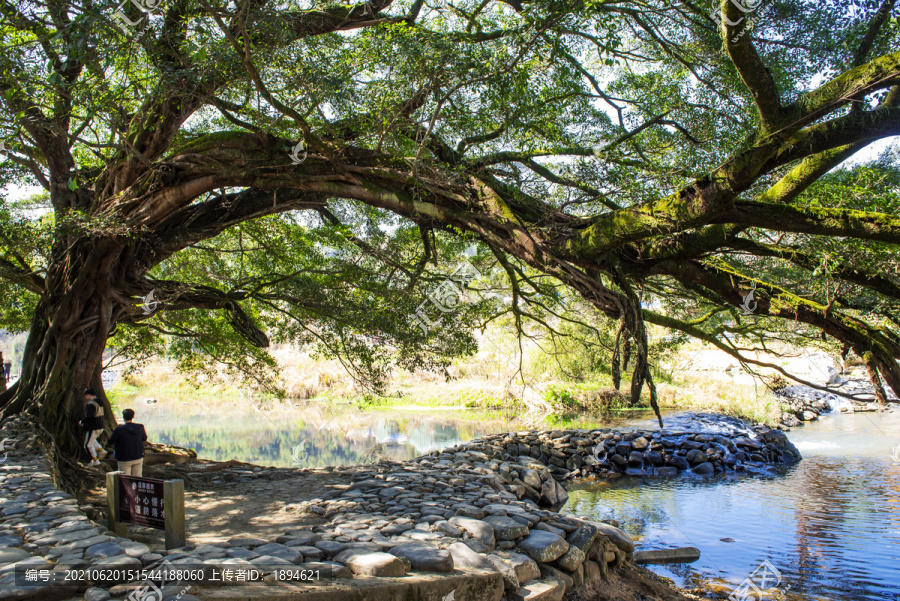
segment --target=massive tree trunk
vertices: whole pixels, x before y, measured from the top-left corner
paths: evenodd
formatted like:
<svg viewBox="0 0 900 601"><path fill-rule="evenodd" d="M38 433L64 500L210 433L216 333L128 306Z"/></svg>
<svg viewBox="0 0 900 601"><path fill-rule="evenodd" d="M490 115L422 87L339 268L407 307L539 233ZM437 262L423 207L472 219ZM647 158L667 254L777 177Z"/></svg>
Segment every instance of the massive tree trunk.
<svg viewBox="0 0 900 601"><path fill-rule="evenodd" d="M83 435L77 422L83 415L82 393L89 386L94 387L104 407L108 423L114 423L113 415L103 392L101 383L102 359L108 337L127 300L114 292L112 285L114 274L120 270L119 258L124 245L111 240L83 238L63 253L58 253L48 272L47 293L39 302L32 320L24 353L21 375L13 394L9 395L3 407L3 418L23 411L36 419L53 439L55 448L61 458L73 460L87 457L81 444Z"/></svg>

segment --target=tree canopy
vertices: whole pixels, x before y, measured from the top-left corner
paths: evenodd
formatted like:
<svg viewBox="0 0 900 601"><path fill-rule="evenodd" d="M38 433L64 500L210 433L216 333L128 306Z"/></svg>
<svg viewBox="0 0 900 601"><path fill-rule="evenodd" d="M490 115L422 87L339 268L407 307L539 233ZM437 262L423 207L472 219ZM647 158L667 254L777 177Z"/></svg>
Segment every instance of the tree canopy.
<svg viewBox="0 0 900 601"><path fill-rule="evenodd" d="M788 333L833 339L866 361L874 381L900 392L897 251L900 234L897 155L849 166L844 162L867 146L900 133L900 25L894 2L731 1L705 5L665 0L478 0L333 2L176 0L160 4L42 1L0 2L0 131L8 154L0 169L1 182L42 186L44 210L4 203L0 250L4 322L28 325L30 336L21 380L0 398L5 414L31 410L58 441L69 440L75 390L98 380L102 354L112 336L124 347L155 330L203 345L202 331L219 332L217 347L202 350L250 369L265 363L270 333L291 341L316 339L374 381L389 362L436 367L475 344L467 328L508 310L518 319L585 318L585 306L617 324L612 373L630 370L632 399L646 389L655 405L646 323L700 338L740 357L733 332L761 343ZM508 290L509 302L486 294L444 329L418 330L407 317L466 256L469 249L485 288ZM140 300L153 290L159 307L147 315ZM566 293L583 299L564 312Z"/></svg>

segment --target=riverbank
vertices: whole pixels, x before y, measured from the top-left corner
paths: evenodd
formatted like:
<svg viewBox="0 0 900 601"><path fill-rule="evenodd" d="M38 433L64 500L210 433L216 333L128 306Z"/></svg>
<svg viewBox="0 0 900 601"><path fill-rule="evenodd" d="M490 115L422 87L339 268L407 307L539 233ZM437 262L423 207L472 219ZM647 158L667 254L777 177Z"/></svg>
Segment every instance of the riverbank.
<svg viewBox="0 0 900 601"><path fill-rule="evenodd" d="M705 445L693 433L677 448L666 449L661 433L621 433L609 430L526 432L479 440L402 463L390 462L310 471L241 465L197 465L191 494L216 493L216 483L281 508L270 515L247 503L232 503L229 512L246 514L283 530L273 538L259 536L251 519L240 526L241 536L208 523L200 540L191 535L189 547L166 552L159 547L159 534L134 527L133 540L121 539L105 531L103 509L82 505L49 485L45 464L32 447L34 435L21 420L4 423L3 434L13 445L9 465L4 465L2 516L7 563L0 571L6 598L72 598L72 591L14 582L13 567L40 565L52 571L74 566L152 568L164 562L210 570L213 566L254 567L270 575L256 586L284 586L270 578L282 566L303 566L329 574L329 583L315 592L341 591L348 595L373 578L386 578L382 586L416 587L445 595L455 591L455 599L559 599L590 582L604 580L631 559L635 543L614 525L558 514L568 495L561 482L574 474L563 474L570 459L597 457L596 447L626 444L637 453L646 438L648 455L659 443L665 456L685 456ZM98 601L126 596L142 584L108 583L85 592L83 598ZM200 598L229 599L236 589L202 586L193 581L190 593ZM768 442L766 460L796 459L789 446ZM191 471L183 465L153 468L163 477L166 469ZM736 445L746 434L723 435ZM228 511L219 513L217 519L229 523ZM187 505L205 505L197 497ZM199 524L189 519L191 531ZM297 499L314 492L315 498Z"/></svg>

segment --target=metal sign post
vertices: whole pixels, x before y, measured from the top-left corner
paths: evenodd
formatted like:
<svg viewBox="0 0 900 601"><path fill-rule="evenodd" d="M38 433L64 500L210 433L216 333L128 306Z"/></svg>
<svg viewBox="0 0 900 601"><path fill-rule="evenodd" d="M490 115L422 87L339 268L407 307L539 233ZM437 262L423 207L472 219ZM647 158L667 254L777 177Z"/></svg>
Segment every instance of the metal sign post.
<svg viewBox="0 0 900 601"><path fill-rule="evenodd" d="M108 528L119 536L125 536L127 522L165 531L166 550L182 547L186 544L184 504L184 480L163 480L131 476L127 476L120 472L108 472L107 476Z"/></svg>

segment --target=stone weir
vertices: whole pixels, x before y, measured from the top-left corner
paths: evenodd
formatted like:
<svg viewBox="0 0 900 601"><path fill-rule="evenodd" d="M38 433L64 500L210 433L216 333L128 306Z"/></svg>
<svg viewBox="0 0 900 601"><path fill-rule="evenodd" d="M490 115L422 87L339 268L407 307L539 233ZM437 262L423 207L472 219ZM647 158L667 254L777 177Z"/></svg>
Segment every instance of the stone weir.
<svg viewBox="0 0 900 601"><path fill-rule="evenodd" d="M533 460L543 466L557 480L588 477L645 476L672 477L686 471L701 476L733 472L763 473L774 466L792 464L802 459L800 453L783 432L763 426L747 426L736 418L702 415L690 418L696 427L690 431L618 431L610 429L586 430L565 430L487 435L463 446L446 449L440 456L451 455L462 450L482 452L488 459L518 462ZM553 495L559 488L539 481L530 469L518 470L519 477L501 465L498 474L519 499L526 498L543 505L555 506Z"/></svg>
<svg viewBox="0 0 900 601"><path fill-rule="evenodd" d="M0 599L81 600L139 599L150 589L160 601L232 600L327 601L560 601L570 588L601 578L633 558L634 544L630 536L614 524L561 515L554 510L567 501L564 479L596 473L674 473L689 469L697 473L744 469L798 460L799 454L780 432L763 430L731 435L599 430L569 430L495 435L401 463L387 462L323 470L345 476L345 485L324 497L285 506L285 512L308 526L288 529L272 541L247 536L166 551L120 537L89 519L71 496L52 487L45 459L31 447L34 435L21 420L5 423L0 435L13 443L6 462L0 465ZM66 588L37 579L23 582L22 570L91 569L107 575L145 573L149 579L162 568L194 574L190 581L173 582L127 579L84 582ZM251 580L223 586L208 579L217 572L256 574ZM284 573L316 573L315 579L285 581Z"/></svg>

